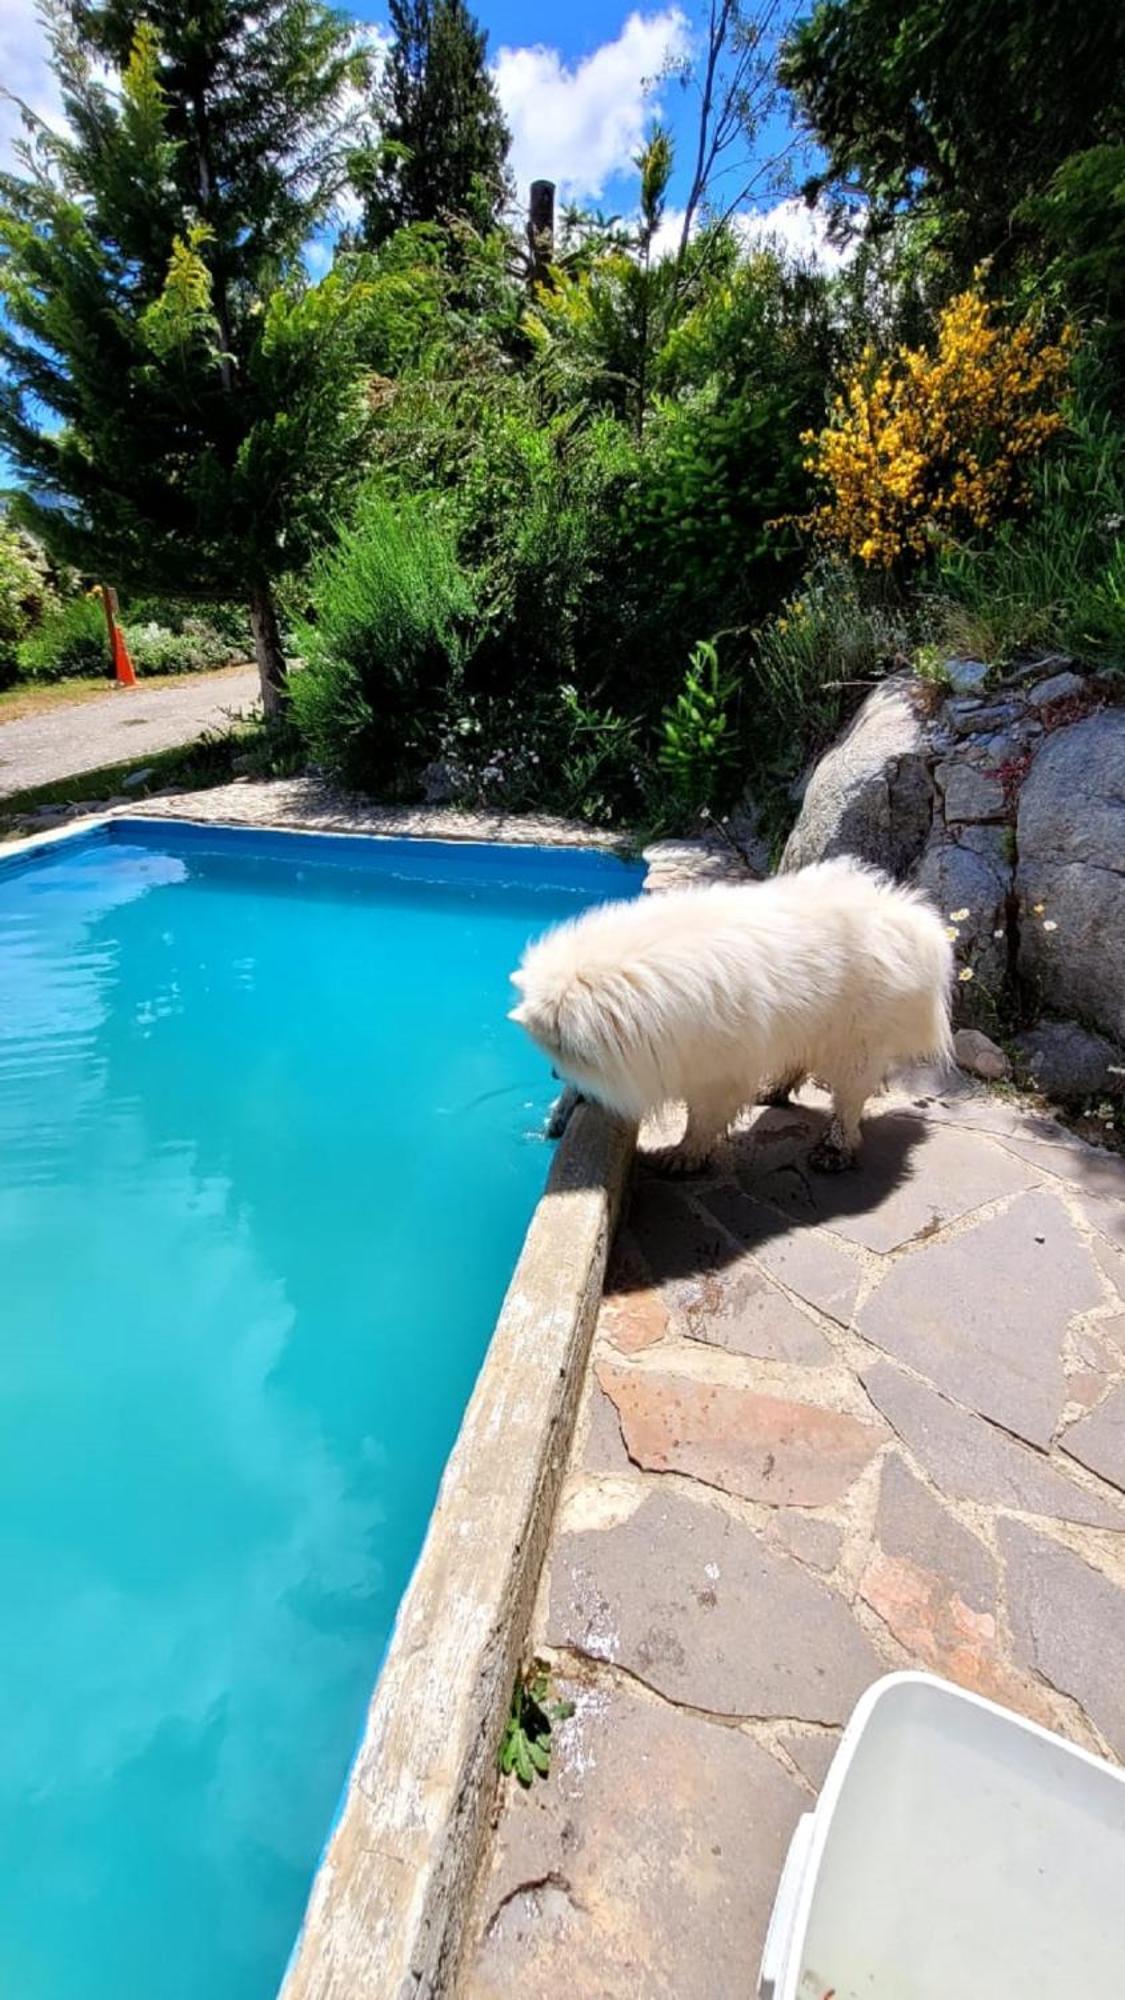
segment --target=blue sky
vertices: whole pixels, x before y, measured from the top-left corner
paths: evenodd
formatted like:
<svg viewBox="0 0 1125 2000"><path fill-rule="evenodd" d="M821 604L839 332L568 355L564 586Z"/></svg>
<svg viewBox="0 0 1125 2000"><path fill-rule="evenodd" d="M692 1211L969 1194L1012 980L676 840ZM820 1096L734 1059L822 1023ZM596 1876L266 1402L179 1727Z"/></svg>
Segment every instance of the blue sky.
<svg viewBox="0 0 1125 2000"><path fill-rule="evenodd" d="M694 126L695 95L673 81L656 82L668 59L690 58L699 46L703 13L671 0L631 8L617 0L570 0L570 6L547 13L513 0L488 0L477 10L485 28L501 98L513 132L512 161L521 190L539 174L559 181L561 195L627 215L635 209L638 179L630 163L652 119L659 114L674 132L678 157L669 200L670 211L683 202ZM0 0L0 80L46 116L57 115L57 102L34 0ZM797 247L806 250L820 244L822 231L795 200L778 206L778 196L762 187L755 206L772 211L769 222ZM11 106L0 101L0 162L4 162L18 123ZM762 153L771 157L785 145L790 129L782 117L763 134ZM385 24L385 8L362 3L353 12L377 29ZM797 6L797 0L778 0L776 19ZM668 239L675 233L675 212L669 217Z"/></svg>

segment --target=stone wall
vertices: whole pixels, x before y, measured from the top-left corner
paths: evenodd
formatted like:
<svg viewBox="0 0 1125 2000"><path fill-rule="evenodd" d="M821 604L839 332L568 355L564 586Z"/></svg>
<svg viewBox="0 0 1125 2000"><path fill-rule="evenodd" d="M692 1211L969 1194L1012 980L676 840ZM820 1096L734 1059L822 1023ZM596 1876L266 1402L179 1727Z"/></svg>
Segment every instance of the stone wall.
<svg viewBox="0 0 1125 2000"><path fill-rule="evenodd" d="M843 852L853 853L926 890L956 933L958 1021L994 1035L1025 1029L1011 1047L1028 1080L1061 1097L1122 1094L1125 1033L1125 708L1113 705L1113 689L1059 661L1040 662L994 685L980 664L953 660L946 692L906 676L887 681L869 695L850 726L813 769L781 865L790 869Z"/></svg>

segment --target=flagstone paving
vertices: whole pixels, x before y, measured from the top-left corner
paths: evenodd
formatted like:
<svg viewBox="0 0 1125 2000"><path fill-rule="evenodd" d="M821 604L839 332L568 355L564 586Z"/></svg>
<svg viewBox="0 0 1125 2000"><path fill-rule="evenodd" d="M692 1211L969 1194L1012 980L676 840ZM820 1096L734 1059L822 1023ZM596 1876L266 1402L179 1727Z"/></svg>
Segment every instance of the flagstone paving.
<svg viewBox="0 0 1125 2000"><path fill-rule="evenodd" d="M507 1783L478 1893L461 1991L467 1999L748 2000L787 1839L823 1781L841 1727L866 1684L893 1667L921 1665L1000 1701L1112 1759L1125 1756L1125 1166L1008 1100L959 1084L939 1095L923 1082L883 1099L868 1122L864 1164L854 1176L816 1178L806 1162L824 1114L815 1101L761 1112L706 1176L674 1184L639 1170L611 1265L569 1469L545 1567L531 1639L575 1713L556 1727L550 1777L526 1793Z"/></svg>

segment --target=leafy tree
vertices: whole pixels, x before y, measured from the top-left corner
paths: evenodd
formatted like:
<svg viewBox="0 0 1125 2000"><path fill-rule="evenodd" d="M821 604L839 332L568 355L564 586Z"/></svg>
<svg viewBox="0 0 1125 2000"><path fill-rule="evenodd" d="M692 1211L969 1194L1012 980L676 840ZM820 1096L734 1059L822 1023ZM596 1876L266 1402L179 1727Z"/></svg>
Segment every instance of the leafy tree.
<svg viewBox="0 0 1125 2000"><path fill-rule="evenodd" d="M304 560L350 470L365 417L352 354L362 289L341 275L310 286L300 251L344 184L346 151L342 106L360 74L347 25L314 0L108 0L101 6L56 4L47 18L68 128L56 135L28 115L21 171L0 175L0 437L28 481L20 512L49 543L85 572L141 587L248 601L267 714L283 703L285 674L274 595L275 579Z"/></svg>
<svg viewBox="0 0 1125 2000"><path fill-rule="evenodd" d="M827 181L870 199L876 224L903 206L941 214L947 242L962 267L1009 242L1013 213L1022 202L1042 192L1070 153L1120 136L1125 98L1125 8L1116 0L884 0L821 0L788 40L780 72L828 157Z"/></svg>
<svg viewBox="0 0 1125 2000"><path fill-rule="evenodd" d="M382 140L374 154L356 156L352 171L364 201L361 241L375 247L406 224L444 222L457 216L484 230L495 220L508 190L505 161L511 140L486 63L487 38L462 0L389 0L393 43L375 95Z"/></svg>

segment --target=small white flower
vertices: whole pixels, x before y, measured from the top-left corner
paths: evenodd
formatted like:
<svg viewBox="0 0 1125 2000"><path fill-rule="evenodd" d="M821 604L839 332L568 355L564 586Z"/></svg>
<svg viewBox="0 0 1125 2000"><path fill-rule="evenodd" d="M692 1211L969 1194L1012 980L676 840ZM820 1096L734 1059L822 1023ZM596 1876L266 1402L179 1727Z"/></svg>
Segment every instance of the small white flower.
<svg viewBox="0 0 1125 2000"><path fill-rule="evenodd" d="M950 913L951 922L958 923L966 921L970 917L970 912L969 908L965 907Z"/></svg>
<svg viewBox="0 0 1125 2000"><path fill-rule="evenodd" d="M972 968L968 967L963 967L958 975L960 983L966 983L972 980L974 976Z"/></svg>
<svg viewBox="0 0 1125 2000"><path fill-rule="evenodd" d="M1043 922L1042 928L1046 932L1052 932L1059 928L1056 921L1048 919Z"/></svg>

